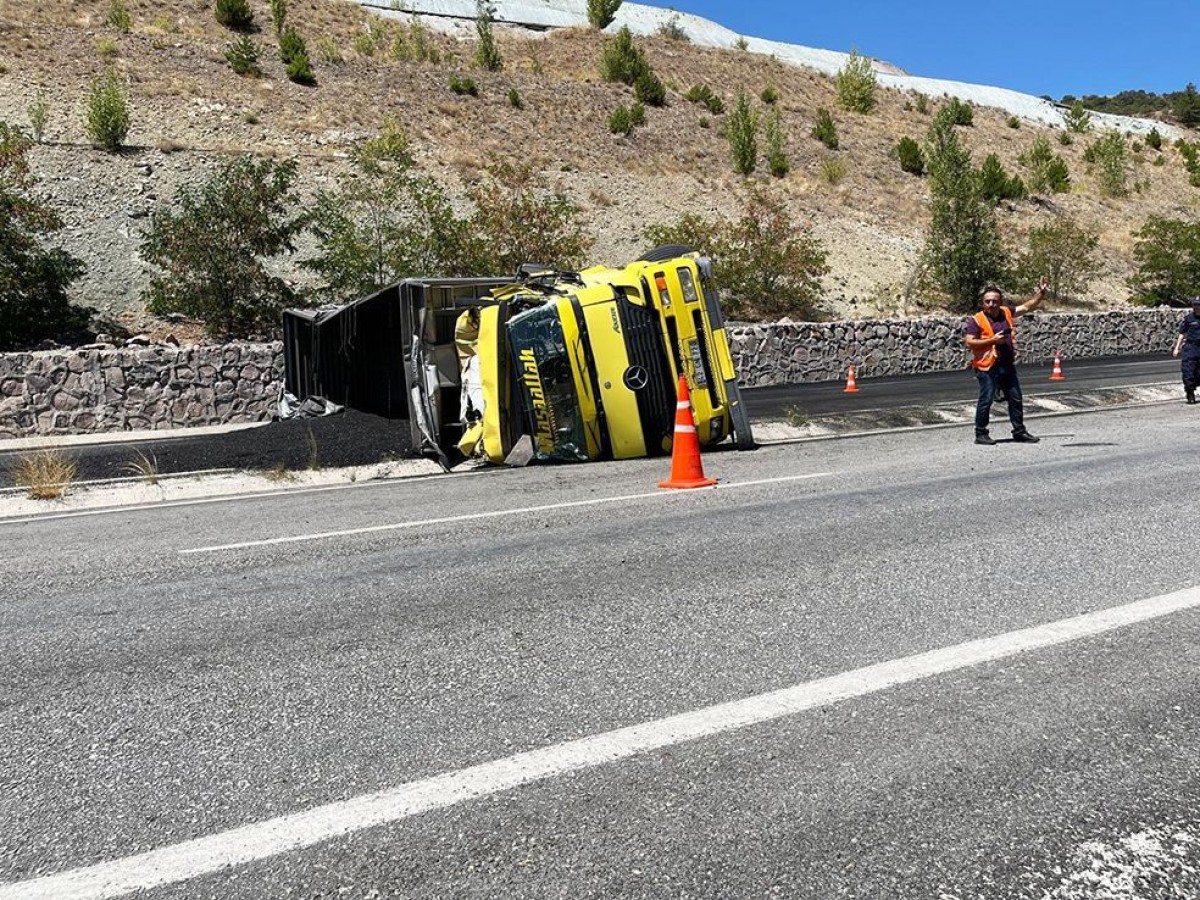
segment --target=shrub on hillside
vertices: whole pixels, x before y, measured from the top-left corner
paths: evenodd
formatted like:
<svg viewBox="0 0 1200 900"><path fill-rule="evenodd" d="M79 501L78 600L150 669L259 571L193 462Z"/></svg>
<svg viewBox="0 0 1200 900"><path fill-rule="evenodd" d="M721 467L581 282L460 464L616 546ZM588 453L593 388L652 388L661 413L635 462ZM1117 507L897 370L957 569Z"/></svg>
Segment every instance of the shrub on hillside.
<svg viewBox="0 0 1200 900"><path fill-rule="evenodd" d="M760 100L766 105L774 105L779 99L779 92L772 84L764 88L760 94Z"/></svg>
<svg viewBox="0 0 1200 900"><path fill-rule="evenodd" d="M1097 254L1099 236L1097 232L1081 227L1073 217L1064 214L1048 224L1035 227L1029 232L1026 248L1018 257L1014 270L1014 288L1021 291L1033 292L1042 276L1047 276L1052 294L1059 298L1075 298L1083 293L1099 271L1100 263Z"/></svg>
<svg viewBox="0 0 1200 900"><path fill-rule="evenodd" d="M822 276L828 272L826 252L817 238L790 218L787 202L757 187L749 193L741 219L732 221L688 214L674 222L649 228L646 234L647 242L654 245L681 244L693 247L711 256L714 262L714 278L721 293L723 307L728 314L768 317L789 316L800 320L815 321L824 318Z"/></svg>
<svg viewBox="0 0 1200 900"><path fill-rule="evenodd" d="M468 222L472 244L468 270L478 274L514 274L521 264L534 262L565 270L577 269L591 243L584 231L579 207L560 191L552 190L528 163L510 164L493 160L487 167L487 178L473 188L470 196L477 210Z"/></svg>
<svg viewBox="0 0 1200 900"><path fill-rule="evenodd" d="M680 22L678 13L673 13L668 19L659 26L656 33L660 36L672 40L682 42L691 42L687 34Z"/></svg>
<svg viewBox="0 0 1200 900"><path fill-rule="evenodd" d="M894 149L895 155L899 162L902 171L919 176L925 173L925 158L920 146L915 140L905 135L898 142Z"/></svg>
<svg viewBox="0 0 1200 900"><path fill-rule="evenodd" d="M308 223L321 250L301 265L321 276L325 284L317 291L323 299L341 303L365 295L407 277L426 276L435 273L452 276L472 274L468 220L458 217L447 194L435 180L416 171L406 135L398 124L389 119L380 135L368 142L351 158L351 171L340 177L334 191L319 191Z"/></svg>
<svg viewBox="0 0 1200 900"><path fill-rule="evenodd" d="M311 68L311 64L304 40L294 28L287 26L279 38L280 57L285 66L287 77L293 82L305 85L315 84L315 76Z"/></svg>
<svg viewBox="0 0 1200 900"><path fill-rule="evenodd" d="M980 195L994 206L1004 200L1013 200L1022 199L1028 195L1021 177L1007 173L996 154L992 153L988 155L977 173Z"/></svg>
<svg viewBox="0 0 1200 900"><path fill-rule="evenodd" d="M85 272L83 262L61 249L44 247L42 240L62 229L64 223L54 210L33 194L34 181L29 172L27 157L32 141L19 129L0 120L0 351L16 349L49 338L58 339L83 327L87 321L87 312L69 303L66 290Z"/></svg>
<svg viewBox="0 0 1200 900"><path fill-rule="evenodd" d="M787 174L790 168L790 162L786 152L786 139L783 128L781 113L777 106L773 106L767 117L764 130L764 138L768 169L774 177L781 178Z"/></svg>
<svg viewBox="0 0 1200 900"><path fill-rule="evenodd" d="M666 89L662 82L653 71L647 70L638 77L634 86L634 95L638 101L650 106L661 107L665 105L666 99Z"/></svg>
<svg viewBox="0 0 1200 900"><path fill-rule="evenodd" d="M748 175L755 170L757 157L757 143L758 113L751 108L749 99L744 91L739 91L733 108L729 115L726 125L726 133L734 169L738 174Z"/></svg>
<svg viewBox="0 0 1200 900"><path fill-rule="evenodd" d="M610 132L616 134L621 134L627 136L631 135L634 129L634 126L629 108L622 104L616 107L610 115L608 125Z"/></svg>
<svg viewBox="0 0 1200 900"><path fill-rule="evenodd" d="M724 102L707 85L698 84L692 86L684 96L689 102L702 104L712 115L720 115L725 111Z"/></svg>
<svg viewBox="0 0 1200 900"><path fill-rule="evenodd" d="M862 113L868 113L873 110L876 104L875 92L877 85L877 79L870 59L859 55L856 50L852 50L847 61L837 74L835 80L837 104L844 110Z"/></svg>
<svg viewBox="0 0 1200 900"><path fill-rule="evenodd" d="M613 38L605 43L601 57L601 76L607 82L620 82L632 86L642 74L650 71L650 67L641 49L634 43L632 33L627 26L623 26Z"/></svg>
<svg viewBox="0 0 1200 900"><path fill-rule="evenodd" d="M1067 131L1077 133L1086 133L1092 129L1092 118L1091 114L1080 101L1075 101L1064 114L1064 123Z"/></svg>
<svg viewBox="0 0 1200 900"><path fill-rule="evenodd" d="M966 127L973 127L973 107L955 97L950 97L946 103L938 110L937 116L952 125Z"/></svg>
<svg viewBox="0 0 1200 900"><path fill-rule="evenodd" d="M475 24L478 41L475 57L476 64L485 71L500 71L503 67L503 59L496 43L492 29L495 13L494 6L487 0L476 0L476 15Z"/></svg>
<svg viewBox="0 0 1200 900"><path fill-rule="evenodd" d="M1067 165L1061 156L1053 152L1046 137L1040 136L1034 140L1029 150L1019 156L1018 161L1027 171L1027 183L1029 190L1038 193L1049 190L1058 194L1069 190L1070 177Z"/></svg>
<svg viewBox="0 0 1200 900"><path fill-rule="evenodd" d="M839 140L835 125L830 112L824 108L819 108L817 115L817 121L810 135L818 140L829 149L836 150L839 146Z"/></svg>
<svg viewBox="0 0 1200 900"><path fill-rule="evenodd" d="M224 54L231 67L236 74L244 76L259 77L262 73L259 64L259 55L257 47L247 35L228 45Z"/></svg>
<svg viewBox="0 0 1200 900"><path fill-rule="evenodd" d="M269 261L293 251L295 238L303 226L304 217L291 212L299 200L291 188L297 172L296 163L243 156L223 163L203 185L181 187L171 203L153 212L140 249L144 259L161 271L151 280L144 297L151 312L160 315L176 313L202 320L211 335L242 338L257 331L277 331L282 309L297 302L296 292L286 281L270 272Z"/></svg>
<svg viewBox="0 0 1200 900"><path fill-rule="evenodd" d="M273 29L277 35L281 34L285 29L287 21L287 0L270 0L269 6Z"/></svg>
<svg viewBox="0 0 1200 900"><path fill-rule="evenodd" d="M104 74L96 77L90 84L85 99L86 114L85 131L93 146L111 152L120 148L130 128L130 112L126 91L118 75L112 68Z"/></svg>
<svg viewBox="0 0 1200 900"><path fill-rule="evenodd" d="M253 13L249 4L249 0L217 0L215 10L216 20L224 26L233 30L248 32L253 28Z"/></svg>
<svg viewBox="0 0 1200 900"><path fill-rule="evenodd" d="M621 5L622 0L587 0L587 16L590 26L598 30L602 30L612 23Z"/></svg>
<svg viewBox="0 0 1200 900"><path fill-rule="evenodd" d="M132 25L132 20L127 8L123 0L110 0L109 10L105 20L105 25L119 30L125 32L131 31Z"/></svg>
<svg viewBox="0 0 1200 900"><path fill-rule="evenodd" d="M1084 159L1093 175L1097 180L1101 194L1108 197L1124 197L1128 192L1127 184L1129 163L1128 158L1128 149L1124 138L1119 132L1109 132L1087 147L1084 153Z"/></svg>
<svg viewBox="0 0 1200 900"><path fill-rule="evenodd" d="M478 87L474 79L466 76L452 75L450 81L450 88L453 93L460 95L478 96Z"/></svg>
<svg viewBox="0 0 1200 900"><path fill-rule="evenodd" d="M1186 305L1191 297L1200 295L1200 222L1188 221L1152 216L1136 234L1136 242L1133 253L1138 265L1136 273L1127 280L1136 301L1145 305Z"/></svg>
<svg viewBox="0 0 1200 900"><path fill-rule="evenodd" d="M1150 130L1146 137L1146 145L1156 151L1161 151L1163 140L1160 132L1159 132L1156 127Z"/></svg>

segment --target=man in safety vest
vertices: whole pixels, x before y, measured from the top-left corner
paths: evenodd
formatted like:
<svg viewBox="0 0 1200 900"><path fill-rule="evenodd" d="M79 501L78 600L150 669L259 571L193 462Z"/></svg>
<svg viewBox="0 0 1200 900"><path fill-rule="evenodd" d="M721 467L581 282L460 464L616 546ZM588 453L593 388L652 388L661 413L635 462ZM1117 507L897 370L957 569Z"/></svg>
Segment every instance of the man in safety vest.
<svg viewBox="0 0 1200 900"><path fill-rule="evenodd" d="M971 364L979 383L979 395L975 418L975 444L995 445L988 431L991 405L998 391L1007 397L1014 442L1034 443L1040 440L1028 432L1023 423L1023 400L1015 365L1016 349L1013 320L1033 310L1041 303L1048 291L1048 281L1043 277L1036 292L1025 302L1013 308L1004 305L1002 292L996 287L987 287L982 294L982 310L965 321L965 343L971 354Z"/></svg>

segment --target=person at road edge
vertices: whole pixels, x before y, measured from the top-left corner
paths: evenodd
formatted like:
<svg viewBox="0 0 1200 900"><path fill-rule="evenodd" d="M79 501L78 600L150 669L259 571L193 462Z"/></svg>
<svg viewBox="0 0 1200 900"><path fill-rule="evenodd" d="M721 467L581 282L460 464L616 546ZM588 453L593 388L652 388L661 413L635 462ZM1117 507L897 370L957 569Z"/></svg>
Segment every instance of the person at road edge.
<svg viewBox="0 0 1200 900"><path fill-rule="evenodd" d="M1196 404L1195 394L1200 366L1200 294L1191 299L1192 309L1183 319L1179 328L1179 333L1172 354L1175 358L1181 358L1181 373L1187 404Z"/></svg>
<svg viewBox="0 0 1200 900"><path fill-rule="evenodd" d="M971 354L971 364L980 386L975 418L975 444L993 445L997 442L989 434L990 409L999 391L1007 398L1013 441L1023 443L1035 443L1040 440L1026 429L1023 420L1023 399L1015 364L1016 350L1014 319L1030 312L1038 307L1048 292L1048 280L1043 276L1036 291L1029 299L1013 308L1005 305L1002 291L995 287L986 287L982 294L981 311L965 321L965 343Z"/></svg>

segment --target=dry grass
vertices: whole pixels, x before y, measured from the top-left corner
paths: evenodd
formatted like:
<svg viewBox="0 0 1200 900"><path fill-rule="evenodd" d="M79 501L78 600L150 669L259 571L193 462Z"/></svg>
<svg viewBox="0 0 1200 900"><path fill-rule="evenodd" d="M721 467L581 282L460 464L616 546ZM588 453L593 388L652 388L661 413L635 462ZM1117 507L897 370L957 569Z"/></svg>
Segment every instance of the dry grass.
<svg viewBox="0 0 1200 900"><path fill-rule="evenodd" d="M30 499L41 500L61 499L75 479L78 468L75 461L58 449L45 449L26 454L19 457L12 474L16 484L26 489Z"/></svg>
<svg viewBox="0 0 1200 900"><path fill-rule="evenodd" d="M123 466L121 470L138 477L147 484L155 485L159 484L159 472L156 458L152 451L148 457L141 449L135 449L133 458Z"/></svg>

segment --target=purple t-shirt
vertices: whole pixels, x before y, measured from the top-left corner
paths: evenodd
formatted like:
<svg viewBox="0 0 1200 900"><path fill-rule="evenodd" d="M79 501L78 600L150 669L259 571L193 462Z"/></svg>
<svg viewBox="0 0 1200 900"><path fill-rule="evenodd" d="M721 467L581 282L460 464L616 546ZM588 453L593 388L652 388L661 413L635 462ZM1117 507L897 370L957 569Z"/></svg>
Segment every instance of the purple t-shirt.
<svg viewBox="0 0 1200 900"><path fill-rule="evenodd" d="M1008 325L1003 313L998 311L999 319L989 318L994 334L1006 334L1006 340L996 346L998 362L1013 363L1015 356L1012 331L1009 330ZM973 338L978 338L982 336L981 329L973 315L966 320L965 327L966 335Z"/></svg>

